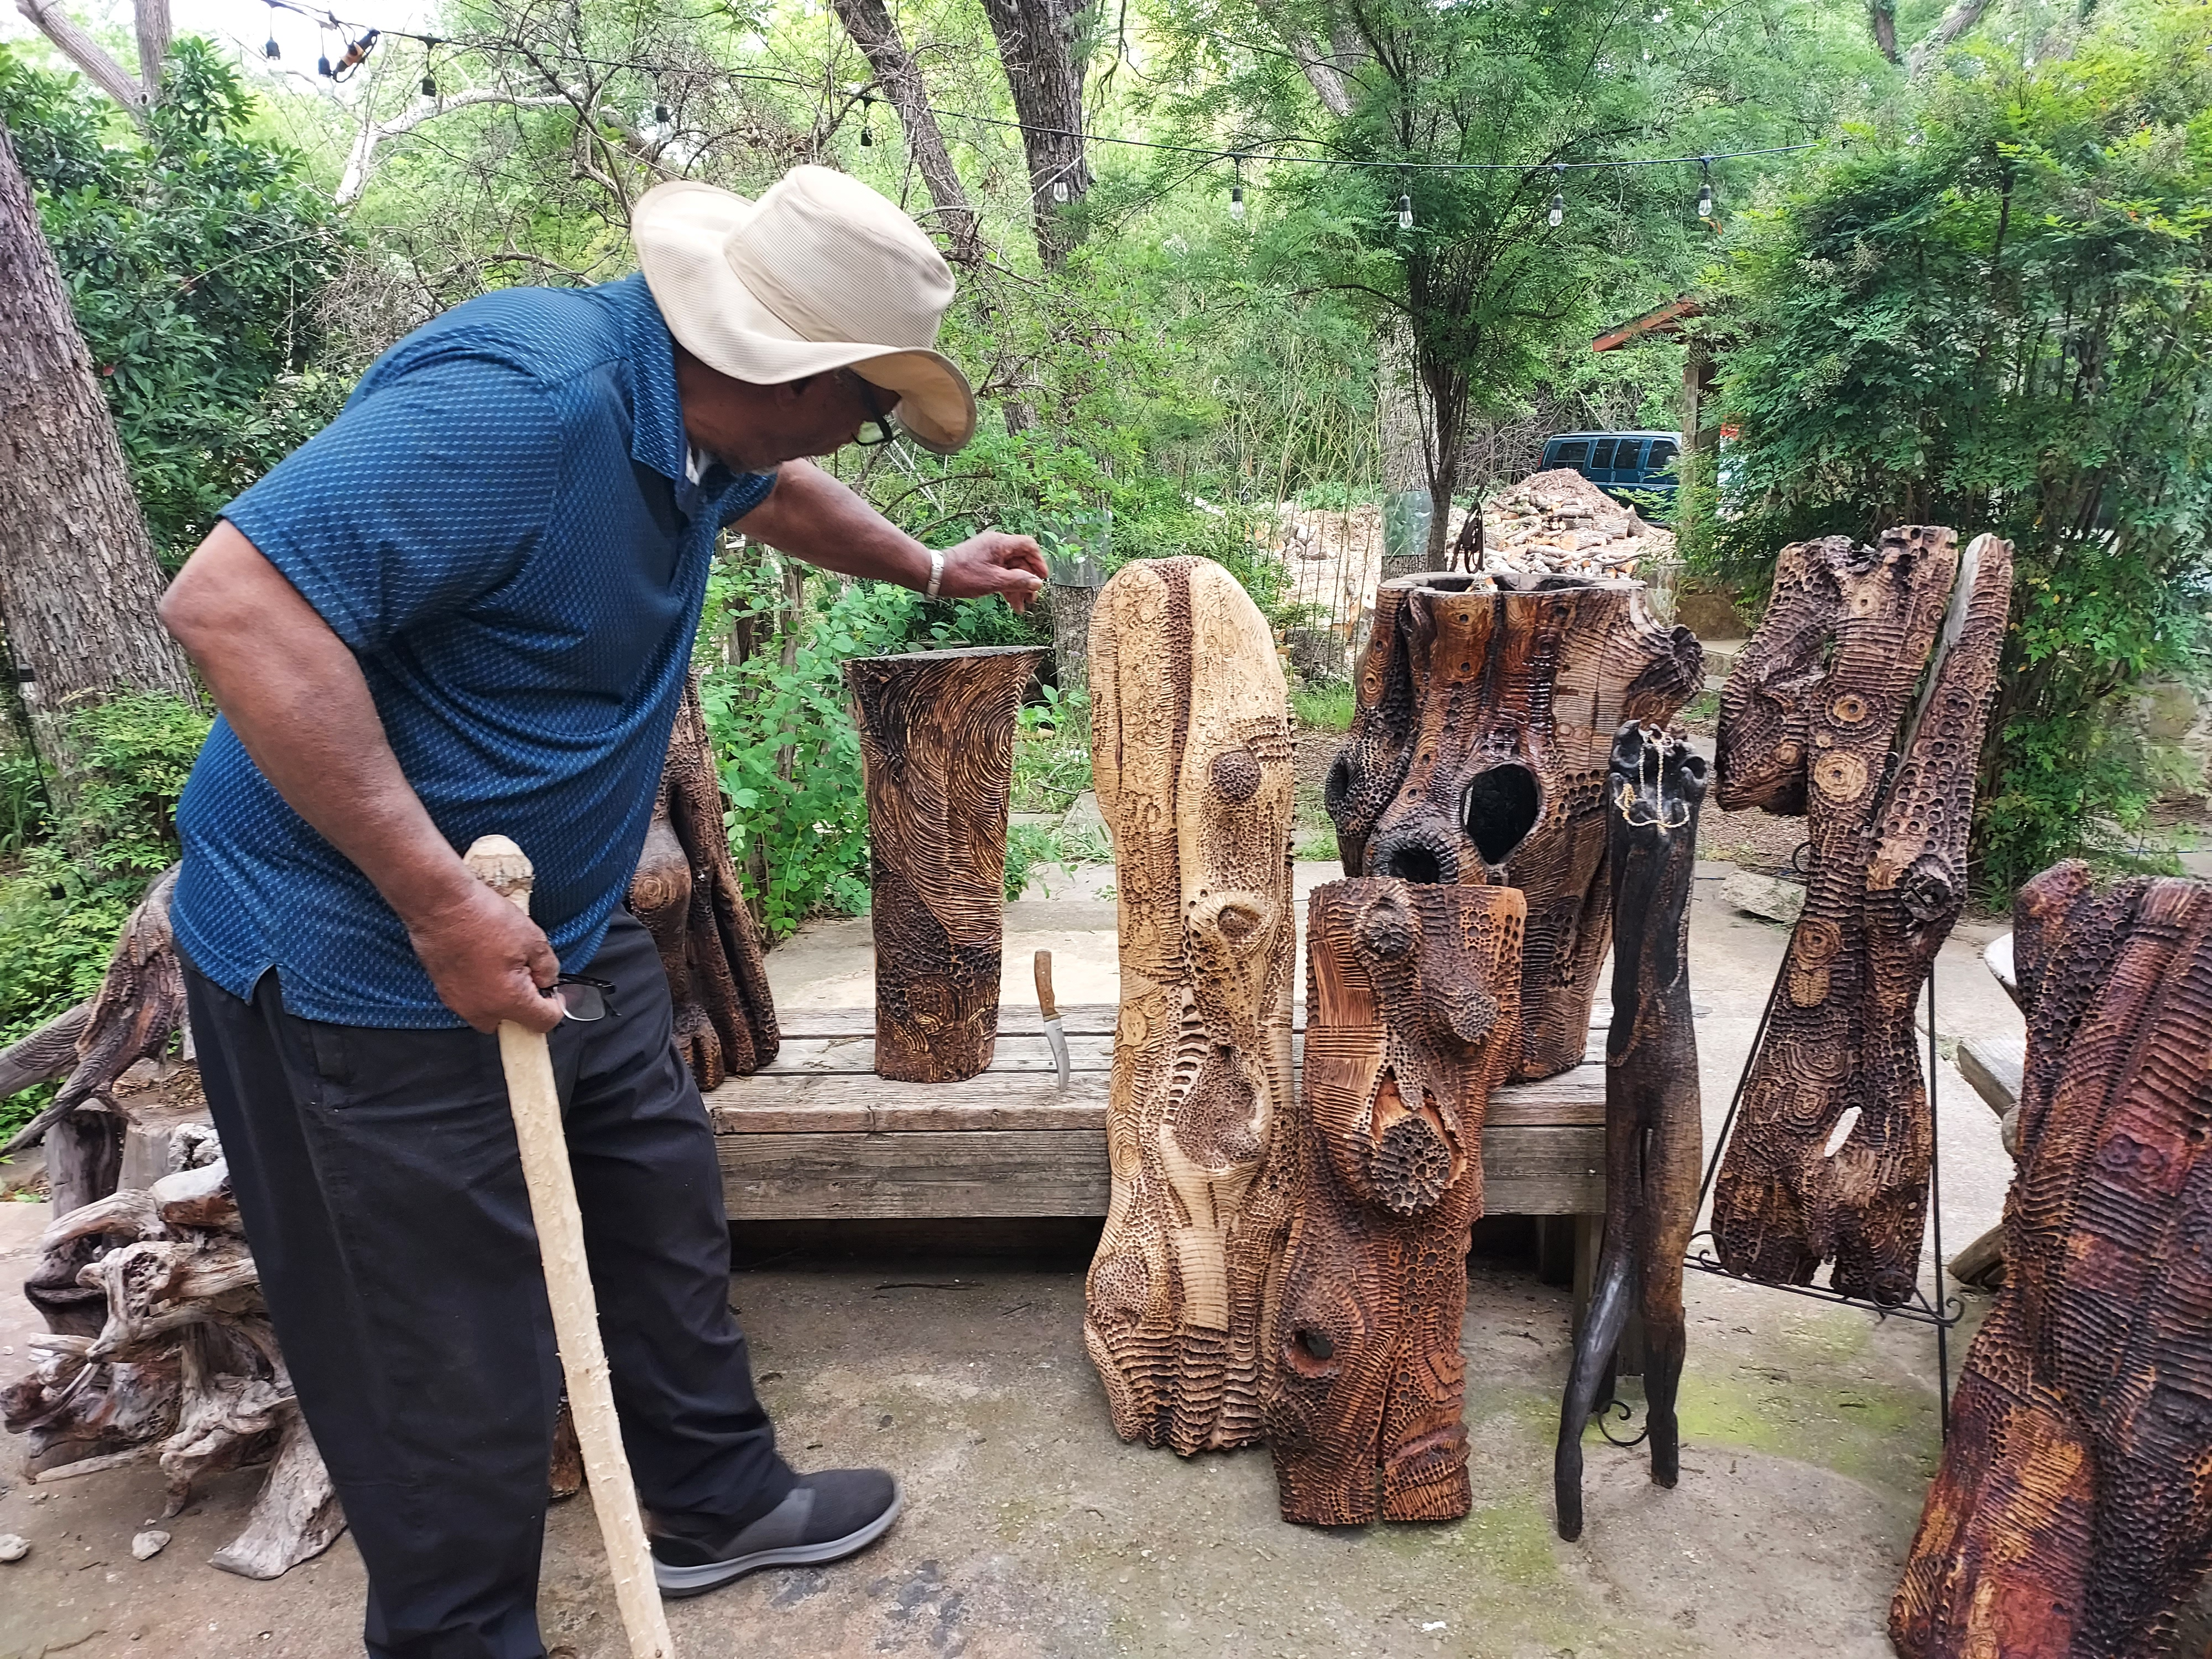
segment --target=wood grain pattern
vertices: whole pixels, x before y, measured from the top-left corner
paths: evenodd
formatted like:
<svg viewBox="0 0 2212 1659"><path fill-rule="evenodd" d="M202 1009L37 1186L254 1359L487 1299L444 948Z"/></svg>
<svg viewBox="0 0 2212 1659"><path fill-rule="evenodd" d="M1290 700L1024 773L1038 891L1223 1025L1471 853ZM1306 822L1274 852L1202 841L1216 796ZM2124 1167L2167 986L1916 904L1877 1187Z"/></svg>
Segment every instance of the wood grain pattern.
<svg viewBox="0 0 2212 1659"><path fill-rule="evenodd" d="M870 820L878 1070L886 1079L948 1083L970 1078L989 1066L997 1025L1012 736L1018 699L1042 652L1026 647L969 647L848 660L844 666L861 739Z"/></svg>
<svg viewBox="0 0 2212 1659"><path fill-rule="evenodd" d="M1642 1315L1646 1419L1654 1483L1671 1489L1679 1476L1679 1432L1674 1405L1686 1347L1682 1266L1698 1211L1702 1140L1698 1058L1688 978L1688 927L1698 811L1707 787L1706 766L1682 738L1630 724L1616 738L1608 779L1609 864L1614 964L1612 1020L1607 1049L1607 1200L1604 1243L1575 1345L1555 1451L1555 1504L1559 1536L1576 1540L1582 1531L1582 1440L1592 1414L1607 1395L1615 1354L1632 1309Z"/></svg>
<svg viewBox="0 0 2212 1659"><path fill-rule="evenodd" d="M1100 807L1114 842L1119 895L1121 998L1108 1121L1113 1200L1086 1286L1086 1345L1103 1380L1117 1433L1188 1454L1256 1439L1267 1288L1288 1220L1285 1158L1277 1125L1290 1104L1294 930L1289 860L1294 777L1286 689L1267 624L1233 577L1206 560L1180 558L1125 565L1100 592L1091 634L1094 773Z"/></svg>
<svg viewBox="0 0 2212 1659"><path fill-rule="evenodd" d="M1296 1139L1296 1201L1273 1331L1265 1418L1285 1519L1324 1525L1458 1518L1470 1508L1462 1340L1469 1227L1484 1206L1481 1134L1486 1103L1518 1048L1518 967L1525 906L1515 890L1358 878L1317 888L1309 902L1309 1030L1297 1113L1278 1132Z"/></svg>
<svg viewBox="0 0 2212 1659"><path fill-rule="evenodd" d="M1892 1305L1910 1297L1917 1272L1930 1157L1929 1113L1912 1012L1932 960L1961 908L1976 762L1994 689L2009 597L2011 548L1992 536L1976 538L1962 572L1954 532L1936 526L1893 528L1872 548L1838 538L1791 545L1779 556L1773 603L1723 691L1715 775L1720 805L1806 811L1812 859L1806 903L1716 1185L1713 1224L1719 1259L1732 1271L1778 1284L1806 1284L1832 1258L1834 1289ZM1913 697L1942 629L1946 644L1917 710Z"/></svg>
<svg viewBox="0 0 2212 1659"><path fill-rule="evenodd" d="M1581 1055L1600 967L1610 941L1603 782L1613 735L1625 720L1665 723L1702 684L1703 651L1689 630L1656 623L1644 607L1643 583L1627 579L1425 574L1386 581L1377 593L1375 626L1358 678L1355 720L1324 792L1347 874L1520 888L1528 906L1522 975L1522 1036L1513 1077L1540 1078L1575 1064Z"/></svg>
<svg viewBox="0 0 2212 1659"><path fill-rule="evenodd" d="M1953 1406L1949 1436L1891 1613L1890 1636L1904 1659L2113 1659L2166 1653L2179 1612L2212 1563L2212 1281L2206 1262L2212 1205L2212 890L2199 882L2139 878L2100 891L2081 864L2061 864L2021 889L2015 910L2020 985L2029 1019L2016 1173L2003 1218L2006 1279L1966 1358Z"/></svg>

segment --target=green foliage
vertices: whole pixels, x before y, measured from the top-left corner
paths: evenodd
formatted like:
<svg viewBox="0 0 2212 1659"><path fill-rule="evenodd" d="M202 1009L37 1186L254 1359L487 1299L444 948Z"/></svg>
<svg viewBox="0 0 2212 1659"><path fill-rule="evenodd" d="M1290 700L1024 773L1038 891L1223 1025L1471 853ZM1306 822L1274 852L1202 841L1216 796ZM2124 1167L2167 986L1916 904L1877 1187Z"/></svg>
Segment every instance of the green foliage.
<svg viewBox="0 0 2212 1659"><path fill-rule="evenodd" d="M1087 692L1079 690L1063 693L1049 684L1043 688L1043 701L1019 710L1014 752L1012 810L1018 811L1060 811L1068 807L1091 783L1090 702Z"/></svg>
<svg viewBox="0 0 2212 1659"><path fill-rule="evenodd" d="M1712 539L1691 550L1704 569L1758 584L1782 543L1825 532L1869 538L1890 523L1929 522L2005 535L2016 547L2016 585L1976 830L1984 886L1998 897L2068 852L2107 850L2137 826L2160 785L2141 747L2113 724L2126 691L2147 676L2192 674L2206 646L2205 601L2212 591L2212 454L2204 434L2212 398L2212 25L2204 11L2141 4L2109 9L2067 51L2029 65L1992 48L1964 57L1936 85L1919 118L1856 134L1854 145L1757 218L1735 255L1723 319L1741 342L1723 361L1725 408L1742 434L1728 456L1727 509Z"/></svg>
<svg viewBox="0 0 2212 1659"><path fill-rule="evenodd" d="M209 531L223 504L335 414L348 383L310 366L321 340L317 300L342 261L346 241L331 204L302 174L300 158L290 149L246 135L253 105L235 70L207 41L186 37L173 43L149 132L141 132L76 77L44 74L0 46L0 117L11 131L111 409L157 550L174 562Z"/></svg>
<svg viewBox="0 0 2212 1659"><path fill-rule="evenodd" d="M1355 712L1356 702L1353 688L1346 682L1316 686L1295 685L1291 693L1292 711L1298 727L1321 732L1348 732Z"/></svg>
<svg viewBox="0 0 2212 1659"><path fill-rule="evenodd" d="M0 859L21 854L41 835L46 823L49 805L43 779L35 755L27 747L0 751Z"/></svg>

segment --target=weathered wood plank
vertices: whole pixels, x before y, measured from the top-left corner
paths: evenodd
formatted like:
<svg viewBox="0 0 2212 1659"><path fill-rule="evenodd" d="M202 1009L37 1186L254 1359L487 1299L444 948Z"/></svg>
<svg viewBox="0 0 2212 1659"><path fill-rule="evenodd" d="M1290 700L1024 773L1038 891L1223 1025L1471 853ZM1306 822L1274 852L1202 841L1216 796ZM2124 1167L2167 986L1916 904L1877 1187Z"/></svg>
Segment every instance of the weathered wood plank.
<svg viewBox="0 0 2212 1659"><path fill-rule="evenodd" d="M875 1018L873 1008L787 1009L778 1008L779 1028L783 1039L875 1037ZM1061 1006L1064 1033L1072 1038L1079 1035L1112 1036L1118 1016L1118 1007L1112 1004L1070 1004ZM1000 1006L998 1032L1001 1040L1015 1035L1042 1036L1042 1018L1033 1002Z"/></svg>
<svg viewBox="0 0 2212 1659"><path fill-rule="evenodd" d="M2017 1104L2023 1082L2026 1057L2025 1037L1978 1037L1961 1040L1957 1049L1956 1064L1962 1076L2001 1118Z"/></svg>
<svg viewBox="0 0 2212 1659"><path fill-rule="evenodd" d="M756 1078L778 1078L830 1073L872 1074L875 1070L875 1044L872 1038L813 1038L795 1040L787 1036L775 1062L753 1074ZM1000 1034L990 1072L1053 1072L1056 1067L1048 1043L1041 1034ZM1113 1039L1109 1036L1069 1036L1071 1071L1110 1071Z"/></svg>

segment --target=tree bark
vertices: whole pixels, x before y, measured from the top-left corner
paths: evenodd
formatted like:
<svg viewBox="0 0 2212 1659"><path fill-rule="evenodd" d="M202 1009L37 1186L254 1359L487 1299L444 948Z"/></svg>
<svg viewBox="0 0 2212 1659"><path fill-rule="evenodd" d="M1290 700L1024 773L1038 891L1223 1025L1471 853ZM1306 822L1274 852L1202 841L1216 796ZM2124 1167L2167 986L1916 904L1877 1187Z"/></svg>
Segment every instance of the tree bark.
<svg viewBox="0 0 2212 1659"><path fill-rule="evenodd" d="M1060 269L1075 239L1070 212L1086 194L1093 180L1085 156L1083 94L1085 64L1078 55L1076 37L1085 7L1075 0L983 0L1020 122L1027 156L1035 227L1041 257L1048 270ZM1056 192L1064 185L1065 202Z"/></svg>
<svg viewBox="0 0 2212 1659"><path fill-rule="evenodd" d="M1875 44L1884 57L1893 64L1900 62L1896 30L1895 0L1869 0L1868 7L1869 27Z"/></svg>
<svg viewBox="0 0 2212 1659"><path fill-rule="evenodd" d="M185 657L155 616L163 584L114 428L70 304L68 293L4 126L0 125L0 622L19 672L29 672L24 695L41 758L65 795L71 769L61 730L66 714L120 691L159 690L191 699L196 694Z"/></svg>
<svg viewBox="0 0 2212 1659"><path fill-rule="evenodd" d="M152 95L59 9L58 0L17 0L17 9L92 81L143 125ZM166 28L166 8L161 21ZM158 74L153 86L158 91Z"/></svg>
<svg viewBox="0 0 2212 1659"><path fill-rule="evenodd" d="M952 263L971 266L982 259L978 216L969 202L928 100L921 71L883 0L833 0L838 15L853 40L866 58L886 98L898 114L909 149L930 195L937 222L947 240L947 257Z"/></svg>

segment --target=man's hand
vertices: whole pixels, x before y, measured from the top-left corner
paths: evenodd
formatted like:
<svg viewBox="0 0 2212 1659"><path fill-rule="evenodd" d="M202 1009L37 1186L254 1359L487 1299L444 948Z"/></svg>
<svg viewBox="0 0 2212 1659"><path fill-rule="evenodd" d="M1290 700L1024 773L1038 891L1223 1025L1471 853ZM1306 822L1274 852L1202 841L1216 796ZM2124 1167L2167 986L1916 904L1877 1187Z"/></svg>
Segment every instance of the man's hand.
<svg viewBox="0 0 2212 1659"><path fill-rule="evenodd" d="M945 599L1000 595L1017 613L1024 611L1046 582L1048 572L1037 543L1028 536L986 532L944 551L945 567L938 593Z"/></svg>
<svg viewBox="0 0 2212 1659"><path fill-rule="evenodd" d="M478 1032L493 1033L501 1020L510 1020L533 1031L550 1031L562 1019L562 1000L540 994L540 988L556 982L558 962L544 932L508 900L472 878L451 902L424 917L407 918L411 943L442 1000Z"/></svg>

